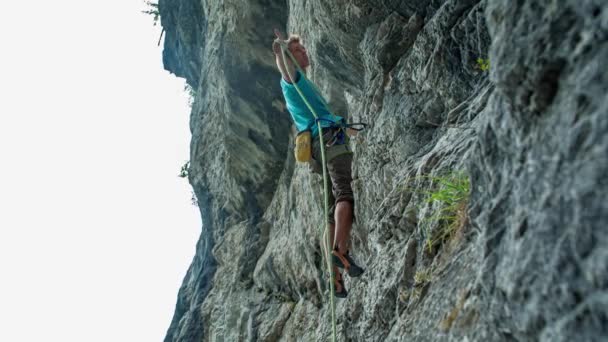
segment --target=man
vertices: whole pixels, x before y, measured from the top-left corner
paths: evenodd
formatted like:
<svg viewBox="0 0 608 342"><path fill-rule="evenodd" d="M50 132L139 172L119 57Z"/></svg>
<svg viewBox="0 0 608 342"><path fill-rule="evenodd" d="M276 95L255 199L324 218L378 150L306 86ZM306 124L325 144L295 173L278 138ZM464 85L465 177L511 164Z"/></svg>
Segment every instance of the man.
<svg viewBox="0 0 608 342"><path fill-rule="evenodd" d="M273 51L276 57L276 63L282 75L280 83L287 106L296 127L299 132L307 129L311 129L313 140L313 159L320 162L321 158L317 126L314 116L297 91L294 84L300 89L321 120L323 139L326 144L326 163L331 182L332 191L328 191L330 210L329 217L330 243L333 247L332 254L332 261L334 265L335 281L335 297L343 298L348 295L339 268L344 268L351 277L360 276L364 270L354 263L349 254L348 245L353 218L354 197L351 186L352 178L351 174L352 154L347 147L348 139L336 123L340 122L343 118L332 114L306 78L301 75L289 57L284 62L281 50L281 40L286 45L301 69L305 72L310 65L306 49L297 35L291 35L287 40L283 40L280 32L275 28L276 39L273 43Z"/></svg>

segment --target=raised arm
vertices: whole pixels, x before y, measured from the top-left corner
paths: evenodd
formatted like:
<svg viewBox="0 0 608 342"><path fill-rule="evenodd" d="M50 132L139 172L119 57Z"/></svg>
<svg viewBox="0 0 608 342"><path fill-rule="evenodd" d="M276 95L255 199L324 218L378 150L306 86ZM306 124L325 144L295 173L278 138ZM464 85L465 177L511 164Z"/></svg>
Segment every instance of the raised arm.
<svg viewBox="0 0 608 342"><path fill-rule="evenodd" d="M281 50L281 42L285 42L282 35L278 29L274 29L274 31L276 38L273 43L273 51L275 55L275 58L277 66L282 75L283 79L289 83L292 83L291 79L289 75L295 76L296 69L291 61L288 56L284 56L286 57L287 70L285 67L285 63L283 61L283 54Z"/></svg>

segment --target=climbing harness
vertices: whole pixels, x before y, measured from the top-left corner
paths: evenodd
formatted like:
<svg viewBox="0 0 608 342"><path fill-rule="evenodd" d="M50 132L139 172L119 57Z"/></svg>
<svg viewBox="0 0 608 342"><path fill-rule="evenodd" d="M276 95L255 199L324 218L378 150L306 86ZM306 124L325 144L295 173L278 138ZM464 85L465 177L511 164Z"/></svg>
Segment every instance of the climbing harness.
<svg viewBox="0 0 608 342"><path fill-rule="evenodd" d="M296 159L309 161L312 155L311 150L312 146L311 141L311 129L314 124L317 124L322 164L325 227L323 235L325 242L325 260L327 264L329 274L330 292L330 303L332 322L332 341L335 342L337 338L336 313L334 298L335 287L335 282L338 281L338 286L342 291L339 293L343 293L344 289L341 276L336 279L334 275L330 253L331 250L330 246L329 223L328 184L328 180L326 160L326 143L324 142L323 129L321 125L321 121L325 120L334 122L331 126L338 126L338 134L334 134L328 143L332 146L341 143L346 149L348 145L344 143L346 138L344 135L348 128L356 132L362 130L366 125L362 123L352 124L349 125L342 121L338 123L322 118L320 118L295 81L289 70L286 59L286 53L294 65L300 73L301 77L311 85L316 94L327 109L331 113L329 106L315 85L308 79L290 51L289 51L286 43L281 39L279 43L281 47L282 59L285 69L293 85L303 101L313 115L315 119L313 124L309 125L308 133L304 133L298 146L298 138L296 138ZM303 150L300 157L298 150L299 146ZM357 126L362 126L362 128L354 128Z"/></svg>
<svg viewBox="0 0 608 342"><path fill-rule="evenodd" d="M316 118L315 123L318 121L325 121L330 123L330 126L324 127L325 129L329 128L334 129L334 133L331 140L325 144L326 147L330 147L334 145L339 145L347 143L347 135L349 135L349 129L352 136L352 131L356 132L360 131L364 129L366 125L365 123L355 123L347 124L343 118L337 122L335 121L323 118ZM357 126L362 126L358 129ZM324 105L328 108L326 104ZM310 125L308 129L310 129Z"/></svg>
<svg viewBox="0 0 608 342"><path fill-rule="evenodd" d="M324 145L326 149L326 160L329 162L339 155L347 153L351 153L348 143L348 130L359 131L366 125L362 123L350 124L346 124L343 119L337 122L323 118L317 118L305 129L299 132L296 137L294 151L297 162L311 162L313 158L312 147L312 129L313 125L320 121L325 121L330 123L330 125L323 128L323 134L328 130L332 132L331 136L327 142ZM362 128L356 128L356 126L362 126Z"/></svg>

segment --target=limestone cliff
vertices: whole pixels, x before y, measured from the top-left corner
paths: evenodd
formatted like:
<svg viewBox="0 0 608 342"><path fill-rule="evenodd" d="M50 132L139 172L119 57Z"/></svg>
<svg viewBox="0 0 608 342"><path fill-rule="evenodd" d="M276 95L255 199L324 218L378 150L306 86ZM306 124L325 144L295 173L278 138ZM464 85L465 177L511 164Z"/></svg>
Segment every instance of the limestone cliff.
<svg viewBox="0 0 608 342"><path fill-rule="evenodd" d="M601 0L510 1L446 0L365 1L361 0L241 0L160 0L161 22L166 33L163 57L166 70L186 79L196 92L190 122L192 135L189 180L197 196L203 223L196 255L180 288L175 313L164 341L327 341L331 334L327 286L319 242L322 212L319 177L294 160L292 152L293 127L284 106L271 48L273 27L302 35L312 60L310 75L339 114L370 124L353 142L357 224L353 228L353 250L367 270L363 278L345 280L350 297L337 303L339 341L602 341L608 339L608 178L608 3ZM447 219L436 216L443 204L427 200L429 193L439 191L437 181L446 175L462 176L471 185L454 230L444 235Z"/></svg>

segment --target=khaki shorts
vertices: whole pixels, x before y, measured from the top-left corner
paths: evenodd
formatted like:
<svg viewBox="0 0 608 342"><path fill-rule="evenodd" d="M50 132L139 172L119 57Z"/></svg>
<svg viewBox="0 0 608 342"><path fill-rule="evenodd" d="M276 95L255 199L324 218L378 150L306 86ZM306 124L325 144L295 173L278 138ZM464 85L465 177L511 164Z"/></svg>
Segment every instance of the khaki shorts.
<svg viewBox="0 0 608 342"><path fill-rule="evenodd" d="M329 201L329 223L335 224L334 213L336 204L342 201L348 201L354 204L354 199L353 192L351 187L352 177L351 169L352 165L352 153L348 145L348 137L346 137L346 142L342 145L336 145L325 148L325 154L327 159L327 168L330 179L329 185L332 190L328 189ZM318 137L314 138L312 147L313 157L311 164L312 171L322 175L320 146ZM325 128L323 130L324 143L330 141L337 129Z"/></svg>

